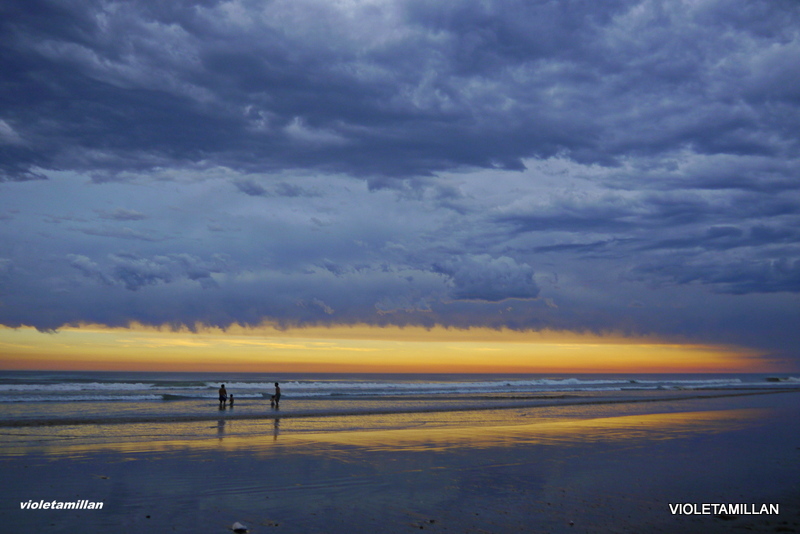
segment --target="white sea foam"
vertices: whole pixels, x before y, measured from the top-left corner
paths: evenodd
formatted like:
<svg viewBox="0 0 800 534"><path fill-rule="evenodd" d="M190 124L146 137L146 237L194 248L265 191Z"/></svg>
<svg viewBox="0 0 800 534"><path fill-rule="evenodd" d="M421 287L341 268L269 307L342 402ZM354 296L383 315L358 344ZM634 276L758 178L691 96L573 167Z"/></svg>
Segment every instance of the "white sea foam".
<svg viewBox="0 0 800 534"><path fill-rule="evenodd" d="M715 379L693 380L672 380L668 379L660 380L635 380L635 383L672 384L680 384L700 386L731 385L738 384L742 384L742 380L737 378L731 379Z"/></svg>
<svg viewBox="0 0 800 534"><path fill-rule="evenodd" d="M92 382L88 383L74 382L65 382L63 383L31 384L0 384L0 392L24 392L29 391L52 392L85 391L108 391L141 390L150 388L152 384L138 383L114 382Z"/></svg>
<svg viewBox="0 0 800 534"><path fill-rule="evenodd" d="M3 412L0 425L66 424L70 421L132 421L215 420L219 417L236 418L288 417L363 413L393 413L436 410L478 410L520 406L652 401L676 398L696 398L759 390L799 389L800 380L797 376L737 375L575 375L571 376L515 375L500 377L493 375L321 375L272 376L265 374L222 375L135 373L0 373L0 404ZM235 408L218 407L217 390L222 382L236 399ZM268 402L276 380L280 382L284 400L278 413Z"/></svg>
<svg viewBox="0 0 800 534"><path fill-rule="evenodd" d="M501 380L486 374L471 380L397 378L386 374L381 379L338 377L304 380L280 380L284 397L300 399L337 399L375 397L410 397L431 398L453 396L483 397L488 398L510 395L595 392L670 390L684 389L691 390L749 387L767 388L782 387L796 387L800 382L800 378L794 376L777 378L768 380L762 376L743 379L738 377L673 376L609 377L604 376L512 378ZM239 399L269 397L274 391L274 379L247 380L229 378L223 381L154 379L150 380L78 380L0 383L0 403L98 401L125 401L134 402L181 399L216 399L218 386L224 382L229 392Z"/></svg>
<svg viewBox="0 0 800 534"><path fill-rule="evenodd" d="M81 394L68 396L58 395L26 395L15 396L0 395L0 403L27 403L50 402L75 402L100 401L104 402L113 401L124 401L131 402L161 400L162 395L79 395Z"/></svg>

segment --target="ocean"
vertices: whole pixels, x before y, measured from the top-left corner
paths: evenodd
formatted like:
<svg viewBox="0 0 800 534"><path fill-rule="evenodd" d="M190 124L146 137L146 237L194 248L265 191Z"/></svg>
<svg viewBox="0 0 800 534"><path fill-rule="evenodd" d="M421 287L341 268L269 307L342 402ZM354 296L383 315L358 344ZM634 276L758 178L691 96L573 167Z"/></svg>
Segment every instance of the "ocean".
<svg viewBox="0 0 800 534"><path fill-rule="evenodd" d="M209 421L245 419L250 420L264 419L428 412L475 411L518 407L653 401L688 397L728 395L800 387L800 377L789 375L745 374L514 374L510 375L440 374L431 375L377 374L154 373L142 372L84 372L0 371L0 427ZM217 391L223 383L236 400L234 406L219 407ZM269 405L275 382L281 383L282 397L278 410Z"/></svg>
<svg viewBox="0 0 800 534"><path fill-rule="evenodd" d="M670 503L780 503L781 521L797 517L798 398L800 377L793 375L646 375L642 374L438 375L360 375L45 372L1 372L0 377L0 468L9 483L2 486L5 531L55 532L157 531L230 533L240 521L252 532L306 533L401 532L424 529L429 532L668 532L742 530L773 531L775 515L761 528L748 515L738 519L670 514ZM217 391L222 382L236 398L235 406L218 407ZM62 503L103 503L100 510L58 510ZM282 398L279 409L269 406L275 380L281 384ZM32 509L32 504L54 503L51 509Z"/></svg>

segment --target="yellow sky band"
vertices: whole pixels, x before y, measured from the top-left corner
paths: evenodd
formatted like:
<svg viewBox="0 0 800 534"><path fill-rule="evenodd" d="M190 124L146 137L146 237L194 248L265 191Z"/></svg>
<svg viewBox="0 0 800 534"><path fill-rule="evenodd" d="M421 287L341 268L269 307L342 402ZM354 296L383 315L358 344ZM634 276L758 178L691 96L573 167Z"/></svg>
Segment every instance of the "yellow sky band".
<svg viewBox="0 0 800 534"><path fill-rule="evenodd" d="M296 328L283 330L268 324L253 328L235 326L223 331L218 328L199 328L195 331L162 329L135 324L127 328L112 328L96 325L84 325L62 328L56 333L41 333L32 328L0 328L0 368L7 369L276 372L440 372L448 373L523 372L771 372L775 368L757 352L739 347L703 345L647 338L631 338L611 333L603 335L571 332L495 330L484 328L460 329L446 328L346 326Z"/></svg>

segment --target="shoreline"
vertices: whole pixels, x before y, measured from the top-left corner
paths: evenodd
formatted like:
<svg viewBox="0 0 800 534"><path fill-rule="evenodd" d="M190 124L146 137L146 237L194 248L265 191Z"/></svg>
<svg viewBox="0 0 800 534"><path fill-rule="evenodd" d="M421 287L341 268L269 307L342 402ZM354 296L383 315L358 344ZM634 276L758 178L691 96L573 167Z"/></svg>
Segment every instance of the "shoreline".
<svg viewBox="0 0 800 534"><path fill-rule="evenodd" d="M671 402L677 401L764 395L800 392L800 388L784 388L771 390L738 388L734 390L726 389L706 389L688 394L688 390L672 390L677 395L670 397L644 398L624 398L600 399L596 397L562 394L551 396L542 395L521 397L503 396L478 397L483 400L505 401L505 403L452 406L399 407L343 410L336 411L326 410L287 411L273 410L269 412L247 413L232 414L233 408L226 408L211 414L159 415L80 418L76 417L49 419L32 419L0 420L0 428L22 428L64 426L133 424L148 423L183 423L226 420L231 421L249 421L317 417L388 415L423 413L440 413L462 411L479 411L532 408L547 408L564 406L601 405ZM561 402L524 402L534 400L539 401L552 399L573 399ZM409 400L400 396L391 400ZM609 396L613 396L617 392L609 392ZM286 398L284 402L291 402L291 398ZM445 396L442 400L448 400Z"/></svg>
<svg viewBox="0 0 800 534"><path fill-rule="evenodd" d="M652 403L577 404L552 408L464 412L437 415L414 427L396 427L394 417L378 415L367 425L362 416L343 417L341 430L320 430L302 417L263 425L221 420L220 426L189 425L190 434L161 436L162 441L148 440L149 432L168 432L170 427L133 428L79 426L62 435L41 434L50 444L36 446L34 433L19 438L31 444L17 454L0 456L0 464L12 483L0 489L8 529L52 533L120 529L135 533L174 527L179 531L227 534L236 521L247 525L250 533L282 532L288 534L402 533L414 530L503 534L515 532L587 533L598 532L728 532L734 527L757 532L800 531L800 429L797 425L800 407L792 395L738 394L664 400L663 406ZM780 515L726 517L671 514L670 504L731 503L780 504ZM72 512L21 510L18 504L30 501L80 501L103 502L102 510ZM97 442L76 443L83 434L97 437ZM128 432L139 432L136 443ZM403 426L416 418L401 418Z"/></svg>

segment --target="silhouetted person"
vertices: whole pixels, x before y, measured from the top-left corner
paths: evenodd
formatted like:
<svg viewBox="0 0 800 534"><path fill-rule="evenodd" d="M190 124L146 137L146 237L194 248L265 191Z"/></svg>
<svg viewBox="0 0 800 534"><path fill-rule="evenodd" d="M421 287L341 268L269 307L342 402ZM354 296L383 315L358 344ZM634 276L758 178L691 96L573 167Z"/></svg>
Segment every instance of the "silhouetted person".
<svg viewBox="0 0 800 534"><path fill-rule="evenodd" d="M276 381L275 386L275 393L273 397L274 403L276 408L278 408L281 395L279 384Z"/></svg>
<svg viewBox="0 0 800 534"><path fill-rule="evenodd" d="M229 406L232 407L234 406L234 398L233 394L230 394L228 398L229 398Z"/></svg>
<svg viewBox="0 0 800 534"><path fill-rule="evenodd" d="M222 384L219 390L219 399L220 407L223 408L227 400L228 395L224 384Z"/></svg>

